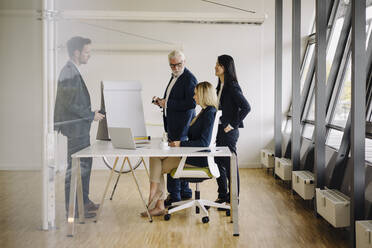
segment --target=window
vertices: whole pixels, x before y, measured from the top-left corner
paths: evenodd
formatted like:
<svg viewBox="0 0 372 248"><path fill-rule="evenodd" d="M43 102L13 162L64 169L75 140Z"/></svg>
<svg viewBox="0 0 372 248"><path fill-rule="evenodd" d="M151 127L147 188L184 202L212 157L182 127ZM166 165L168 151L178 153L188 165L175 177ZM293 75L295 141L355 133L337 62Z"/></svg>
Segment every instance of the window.
<svg viewBox="0 0 372 248"><path fill-rule="evenodd" d="M302 92L306 79L308 75L309 70L311 63L310 64L312 56L313 57L315 45L314 43L310 43L310 40L307 46L302 69L301 78L301 83L300 81L301 87L301 92ZM310 39L310 36L309 37Z"/></svg>
<svg viewBox="0 0 372 248"><path fill-rule="evenodd" d="M311 99L311 104L308 112L306 118L306 120L314 121L315 119L315 96L313 93Z"/></svg>
<svg viewBox="0 0 372 248"><path fill-rule="evenodd" d="M366 18L367 30L367 34L366 45L368 45L369 38L371 34L372 27L371 22L372 24L372 6L371 6L366 9Z"/></svg>
<svg viewBox="0 0 372 248"><path fill-rule="evenodd" d="M371 21L372 19L372 6L370 6L366 8L366 19L367 23Z"/></svg>
<svg viewBox="0 0 372 248"><path fill-rule="evenodd" d="M365 160L369 162L372 162L372 139L366 138L365 141Z"/></svg>
<svg viewBox="0 0 372 248"><path fill-rule="evenodd" d="M292 125L291 118L288 118L288 119L286 123L284 133L290 135L291 133Z"/></svg>
<svg viewBox="0 0 372 248"><path fill-rule="evenodd" d="M326 142L326 146L327 145L334 148L338 150L340 146L342 140L343 134L343 132L334 129L330 129Z"/></svg>
<svg viewBox="0 0 372 248"><path fill-rule="evenodd" d="M345 74L343 82L341 85L342 88L337 100L335 109L334 113L332 117L331 124L341 127L345 127L346 122L350 111L351 105L351 59L349 59L346 70L346 74Z"/></svg>
<svg viewBox="0 0 372 248"><path fill-rule="evenodd" d="M314 125L310 124L305 124L303 131L302 137L303 136L305 138L307 138L311 140L312 140L312 138L314 130Z"/></svg>
<svg viewBox="0 0 372 248"><path fill-rule="evenodd" d="M328 45L328 49L326 57L326 83L328 80L328 76L331 69L332 63L335 56L336 50L340 36L342 29L344 21L344 17L341 17L336 20L334 24L334 28L330 39Z"/></svg>

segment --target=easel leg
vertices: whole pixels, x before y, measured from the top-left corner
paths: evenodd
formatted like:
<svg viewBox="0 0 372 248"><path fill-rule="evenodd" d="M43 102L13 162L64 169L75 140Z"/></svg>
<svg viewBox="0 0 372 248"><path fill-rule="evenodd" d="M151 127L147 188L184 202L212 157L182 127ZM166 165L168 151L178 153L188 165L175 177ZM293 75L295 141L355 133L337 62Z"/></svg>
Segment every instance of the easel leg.
<svg viewBox="0 0 372 248"><path fill-rule="evenodd" d="M104 193L101 200L99 209L98 209L96 218L95 222L97 222L102 210L103 205L105 197L107 193L108 187L112 179L113 173L116 167L119 157L116 157L114 164L110 173L109 179L107 183L105 188Z"/></svg>
<svg viewBox="0 0 372 248"><path fill-rule="evenodd" d="M77 177L77 165L79 158L72 158L71 174L70 189L69 209L68 218L68 232L67 236L72 237L74 234L74 227L75 209L76 197Z"/></svg>
<svg viewBox="0 0 372 248"><path fill-rule="evenodd" d="M141 191L135 174L131 164L128 158L128 163L130 167L134 180L137 186L138 191L142 200L144 206L148 215L150 223L151 221L152 223L152 218L150 214L146 203L144 199Z"/></svg>
<svg viewBox="0 0 372 248"><path fill-rule="evenodd" d="M110 199L111 201L113 198L113 196L116 190L117 185L121 176L122 172L125 162L126 158L124 158L123 161L120 171L115 184L113 190L111 194Z"/></svg>

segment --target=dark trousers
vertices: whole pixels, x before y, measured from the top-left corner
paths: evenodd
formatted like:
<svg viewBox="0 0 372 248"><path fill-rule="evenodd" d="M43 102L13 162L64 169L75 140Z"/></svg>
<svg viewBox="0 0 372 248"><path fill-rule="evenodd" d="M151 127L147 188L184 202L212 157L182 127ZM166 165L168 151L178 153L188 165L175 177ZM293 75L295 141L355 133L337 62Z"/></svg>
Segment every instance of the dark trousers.
<svg viewBox="0 0 372 248"><path fill-rule="evenodd" d="M173 201L179 201L183 198L191 198L192 196L192 192L190 188L189 187L189 183L185 181L182 179L175 179L170 176L170 174L167 174L167 191L169 192L170 196ZM181 141L187 140L187 136L185 136L180 138Z"/></svg>
<svg viewBox="0 0 372 248"><path fill-rule="evenodd" d="M189 187L189 183L185 181L182 179L175 179L170 176L170 174L167 174L167 189L170 195L170 196L173 201L179 201L183 198L191 198L192 196L192 192L190 188Z"/></svg>
<svg viewBox="0 0 372 248"><path fill-rule="evenodd" d="M68 151L67 156L68 166L66 171L65 180L65 196L66 212L69 208L70 190L71 176L71 172L72 160L71 155L89 146L90 146L90 136L81 136L83 137L71 138L68 137ZM90 179L92 164L92 158L80 158L81 176L82 181L83 201L86 205L89 201L89 189Z"/></svg>
<svg viewBox="0 0 372 248"><path fill-rule="evenodd" d="M218 198L225 199L223 200L230 201L229 190L231 186L230 173L230 168L231 166L230 161L230 157L215 157L215 161L219 169L220 175L217 179L218 189ZM237 154L236 149L236 144L239 137L239 129L234 129L227 133L224 132L224 128L219 124L217 133L216 144L218 146L228 146L232 153ZM238 196L240 189L240 180L239 178L238 163L236 159L237 172L237 176Z"/></svg>

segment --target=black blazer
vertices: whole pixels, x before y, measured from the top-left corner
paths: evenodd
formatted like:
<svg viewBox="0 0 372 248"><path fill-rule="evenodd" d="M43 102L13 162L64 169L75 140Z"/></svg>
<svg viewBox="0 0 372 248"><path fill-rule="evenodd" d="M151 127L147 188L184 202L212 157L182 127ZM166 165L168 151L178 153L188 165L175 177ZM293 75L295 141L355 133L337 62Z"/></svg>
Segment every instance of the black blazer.
<svg viewBox="0 0 372 248"><path fill-rule="evenodd" d="M248 102L244 96L240 87L238 83L231 82L229 85L226 81L221 94L219 106L219 110L222 110L222 115L220 118L221 123L224 128L229 124L235 129L244 127L243 120L247 115L250 112L251 108ZM216 91L217 89L217 95L221 86L219 81Z"/></svg>
<svg viewBox="0 0 372 248"><path fill-rule="evenodd" d="M185 141L181 141L180 146L185 147L208 147L210 144L212 136L213 126L215 118L216 112L217 110L213 107L209 106L202 110L197 119L190 127L188 131L188 136L189 140ZM185 163L192 165L200 167L208 167L208 162L206 157L188 157Z"/></svg>
<svg viewBox="0 0 372 248"><path fill-rule="evenodd" d="M167 116L163 114L164 128L168 135L169 140L174 141L183 140L187 137L187 133L189 125L192 119L195 115L195 108L196 104L193 98L194 94L194 90L197 83L195 76L186 68L185 68L183 73L177 80L172 88L171 92L170 92L167 104ZM166 97L166 93L172 78L171 78L165 91L164 96L164 100Z"/></svg>
<svg viewBox="0 0 372 248"><path fill-rule="evenodd" d="M59 76L58 83L54 114L55 130L60 131L64 135L70 138L75 138L83 136L89 136L90 129L95 113L91 111L91 102L89 93L82 77L74 64L69 60L64 67L63 67Z"/></svg>

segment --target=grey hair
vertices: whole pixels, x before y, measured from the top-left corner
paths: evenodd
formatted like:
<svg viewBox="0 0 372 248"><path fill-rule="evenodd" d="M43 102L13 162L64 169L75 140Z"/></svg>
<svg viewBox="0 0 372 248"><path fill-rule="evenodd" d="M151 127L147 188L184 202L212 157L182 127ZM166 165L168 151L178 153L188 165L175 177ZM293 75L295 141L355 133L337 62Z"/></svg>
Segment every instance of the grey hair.
<svg viewBox="0 0 372 248"><path fill-rule="evenodd" d="M170 52L168 56L169 61L170 60L174 58L179 58L183 61L185 61L185 56L183 52L178 50L174 50Z"/></svg>

